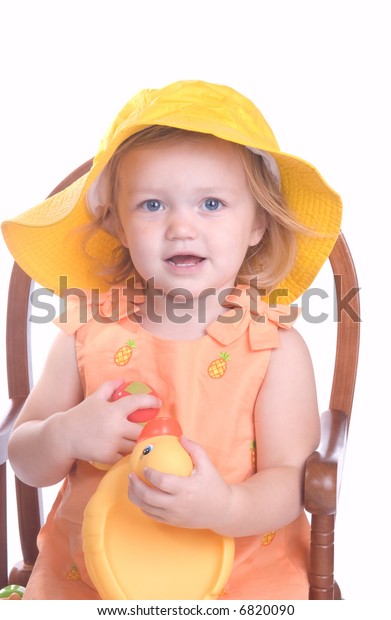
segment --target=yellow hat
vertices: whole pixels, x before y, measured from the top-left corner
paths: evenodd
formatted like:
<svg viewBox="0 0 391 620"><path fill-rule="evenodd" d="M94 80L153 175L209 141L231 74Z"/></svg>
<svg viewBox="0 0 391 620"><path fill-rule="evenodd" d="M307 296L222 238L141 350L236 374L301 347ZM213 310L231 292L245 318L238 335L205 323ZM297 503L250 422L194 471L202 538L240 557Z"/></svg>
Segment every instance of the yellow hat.
<svg viewBox="0 0 391 620"><path fill-rule="evenodd" d="M342 209L341 199L326 183L312 165L294 156L281 152L270 127L260 112L250 100L231 88L199 81L179 81L160 89L142 90L124 106L102 139L91 170L65 190L11 220L3 222L2 231L8 247L16 262L38 283L58 293L60 275L67 276L67 286L85 289L98 288L103 292L110 286L104 278L95 273L95 263L81 248L82 235L81 230L92 218L86 203L86 193L101 173L119 145L130 136L150 125L162 125L214 135L219 138L243 145L263 155L272 172L279 176L282 189L290 209L302 224L326 236L308 236L299 234L297 238L298 251L294 267L278 287L289 289L288 301L293 301L308 288L332 250L340 228ZM112 251L119 241L103 230L95 235L88 245L89 254L109 264L112 259Z"/></svg>

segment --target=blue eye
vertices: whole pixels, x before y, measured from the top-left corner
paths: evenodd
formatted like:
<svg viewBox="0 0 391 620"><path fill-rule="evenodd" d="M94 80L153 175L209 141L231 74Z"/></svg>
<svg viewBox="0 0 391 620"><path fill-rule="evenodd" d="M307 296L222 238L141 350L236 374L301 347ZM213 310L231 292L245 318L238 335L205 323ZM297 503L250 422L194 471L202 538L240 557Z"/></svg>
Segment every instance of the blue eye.
<svg viewBox="0 0 391 620"><path fill-rule="evenodd" d="M153 449L153 445L147 445L149 446L145 447L142 453L145 456L149 454Z"/></svg>
<svg viewBox="0 0 391 620"><path fill-rule="evenodd" d="M207 211L216 211L221 208L221 202L218 200L213 198L209 198L204 201L203 205Z"/></svg>
<svg viewBox="0 0 391 620"><path fill-rule="evenodd" d="M152 200L147 200L143 205L146 210L150 212L156 212L160 210L163 205L162 204L159 200L151 199Z"/></svg>

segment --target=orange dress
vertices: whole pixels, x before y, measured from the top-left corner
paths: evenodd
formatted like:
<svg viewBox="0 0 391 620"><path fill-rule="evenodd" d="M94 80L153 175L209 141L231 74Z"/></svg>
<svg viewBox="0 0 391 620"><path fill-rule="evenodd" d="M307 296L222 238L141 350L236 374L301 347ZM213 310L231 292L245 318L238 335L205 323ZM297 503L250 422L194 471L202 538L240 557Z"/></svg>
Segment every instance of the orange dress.
<svg viewBox="0 0 391 620"><path fill-rule="evenodd" d="M206 334L199 339L182 341L160 339L144 329L132 313L136 307L125 296L106 293L93 303L68 299L66 322L62 324L68 333L76 332L76 350L81 379L87 397L105 380L121 378L125 381L139 380L147 383L159 396L163 402L162 414L169 414L178 420L186 436L204 446L211 460L228 483L240 483L256 472L254 406L266 372L272 349L279 346L278 329L290 327L289 306L278 306L272 309L259 299L254 303L247 287L240 286L226 299L227 311L206 328ZM84 508L105 472L99 471L87 462L76 461L63 485L38 539L39 555L25 595L25 599L99 599L84 564L81 533ZM309 523L304 513L289 525L275 532L235 539L235 559L231 576L221 594L220 599L307 599L308 592Z"/></svg>

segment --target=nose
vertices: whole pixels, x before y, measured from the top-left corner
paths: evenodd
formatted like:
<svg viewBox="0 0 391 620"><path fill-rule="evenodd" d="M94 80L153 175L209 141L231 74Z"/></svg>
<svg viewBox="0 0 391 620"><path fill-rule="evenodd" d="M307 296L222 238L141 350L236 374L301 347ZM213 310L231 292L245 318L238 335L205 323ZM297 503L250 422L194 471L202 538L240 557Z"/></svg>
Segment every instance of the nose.
<svg viewBox="0 0 391 620"><path fill-rule="evenodd" d="M168 240L181 239L193 239L197 237L198 232L195 215L189 207L181 207L171 211L167 221L166 233L166 237Z"/></svg>

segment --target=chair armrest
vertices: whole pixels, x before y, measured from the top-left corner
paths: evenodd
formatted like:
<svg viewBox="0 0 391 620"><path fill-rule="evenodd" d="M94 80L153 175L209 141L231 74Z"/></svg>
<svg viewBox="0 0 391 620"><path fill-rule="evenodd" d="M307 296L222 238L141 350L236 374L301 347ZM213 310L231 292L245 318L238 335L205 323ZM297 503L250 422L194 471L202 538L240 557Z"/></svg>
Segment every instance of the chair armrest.
<svg viewBox="0 0 391 620"><path fill-rule="evenodd" d="M326 410L321 416L321 440L318 448L307 460L305 468L304 500L305 508L308 512L314 515L332 515L336 513L337 501L339 492L347 438L348 426L348 418L344 412L337 410Z"/></svg>
<svg viewBox="0 0 391 620"><path fill-rule="evenodd" d="M7 413L4 418L0 420L0 464L6 463L8 456L8 443L9 439L12 429L17 417L23 406L26 400L26 397L18 397L10 400L10 404L9 409Z"/></svg>

